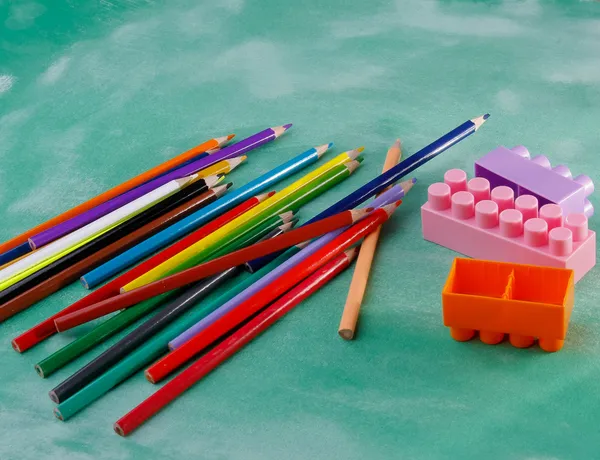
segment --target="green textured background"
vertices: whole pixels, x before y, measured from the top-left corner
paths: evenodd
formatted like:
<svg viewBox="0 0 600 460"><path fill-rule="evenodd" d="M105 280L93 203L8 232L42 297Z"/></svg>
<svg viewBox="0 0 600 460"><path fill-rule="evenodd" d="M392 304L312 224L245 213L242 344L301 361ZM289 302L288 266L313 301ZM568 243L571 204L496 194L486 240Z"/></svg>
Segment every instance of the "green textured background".
<svg viewBox="0 0 600 460"><path fill-rule="evenodd" d="M359 338L345 343L335 334L350 277L349 271L308 301L129 438L114 435L111 423L154 390L139 374L65 424L54 419L47 391L93 356L97 350L45 381L35 376L33 364L84 331L85 327L47 341L22 356L12 351L8 341L18 333L85 294L76 284L0 326L0 459L120 460L141 458L174 459L425 459L470 458L539 460L599 458L600 447L598 270L577 284L576 303L565 349L551 355L538 350L453 342L441 322L440 291L455 253L421 240L419 212L429 183L440 180L445 169L458 166L472 172L473 160L498 145L521 145L598 180L600 132L600 3L589 1L290 1L278 0L162 1L14 1L0 0L0 241L10 237L209 137L235 132L241 137L272 125L294 122L294 128L276 143L252 153L247 164L230 176L238 185L313 145L335 141L335 153L364 144L366 160L355 176L301 212L306 219L379 173L388 145L401 136L407 156L469 118L489 111L493 116L479 132L417 172L420 182L386 228L361 318Z"/></svg>

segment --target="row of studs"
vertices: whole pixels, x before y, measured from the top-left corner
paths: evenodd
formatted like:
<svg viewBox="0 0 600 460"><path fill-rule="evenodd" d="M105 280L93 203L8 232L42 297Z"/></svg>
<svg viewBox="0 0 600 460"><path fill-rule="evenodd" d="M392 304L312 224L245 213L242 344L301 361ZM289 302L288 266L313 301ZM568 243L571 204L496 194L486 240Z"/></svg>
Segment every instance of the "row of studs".
<svg viewBox="0 0 600 460"><path fill-rule="evenodd" d="M543 155L538 155L532 158L531 157L529 151L523 146L517 146L510 149L512 152L537 164L547 169L549 169L566 178L573 180L584 187L585 196L591 195L594 191L594 186L593 182L589 176L581 174L573 178L571 171L566 165L558 165L552 168L551 163L547 157Z"/></svg>
<svg viewBox="0 0 600 460"><path fill-rule="evenodd" d="M442 211L450 208L454 218L461 220L471 219L474 215L477 226L483 229L493 228L499 226L502 235L513 239L524 234L524 240L527 245L537 247L549 245L550 252L557 256L567 256L573 252L573 241L584 241L588 235L588 218L583 214L570 214L563 223L562 207L554 204L548 204L541 207L538 215L538 200L532 195L522 195L515 200L513 190L505 186L496 187L490 191L489 181L484 178L474 178L467 182L465 171L453 169L447 172L444 177L445 182L432 184L428 190L428 202L433 209Z"/></svg>

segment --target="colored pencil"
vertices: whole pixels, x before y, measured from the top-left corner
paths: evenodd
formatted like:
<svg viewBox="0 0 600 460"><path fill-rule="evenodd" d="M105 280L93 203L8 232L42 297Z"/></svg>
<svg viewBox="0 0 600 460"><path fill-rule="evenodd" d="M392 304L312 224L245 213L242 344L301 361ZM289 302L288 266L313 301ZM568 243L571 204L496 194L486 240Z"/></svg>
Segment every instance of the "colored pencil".
<svg viewBox="0 0 600 460"><path fill-rule="evenodd" d="M224 212L236 206L245 200L266 190L272 185L292 175L317 161L332 144L329 144L326 149L311 148L246 184L240 188L231 192L223 199L219 200L202 211L192 215L170 228L165 230L125 252L102 266L94 270L93 276L98 283L107 279L125 268L155 252L170 243L184 236ZM88 281L89 274L85 276Z"/></svg>
<svg viewBox="0 0 600 460"><path fill-rule="evenodd" d="M28 243L21 243L20 245L16 246L1 254L0 255L0 268L4 268L4 266L8 264L13 261L14 261L31 252L31 249Z"/></svg>
<svg viewBox="0 0 600 460"><path fill-rule="evenodd" d="M191 310L146 341L85 387L56 407L54 411L55 416L61 420L67 420L105 394L134 373L150 363L168 350L167 344L169 340L188 328L192 325L230 299L250 286L256 281L285 261L286 254L281 256L247 277L238 281L228 290L217 298L213 300L193 306ZM192 286L181 297L183 303L185 294L190 295L188 303L195 303ZM51 365L50 358L46 358L46 368ZM132 310L128 309L124 313Z"/></svg>
<svg viewBox="0 0 600 460"><path fill-rule="evenodd" d="M367 286L369 275L380 233L381 226L364 239L360 251L354 271L340 323L338 332L340 336L346 340L351 340L354 336L355 331L361 306ZM383 173L395 166L401 158L401 143L399 138L388 151L384 162Z"/></svg>
<svg viewBox="0 0 600 460"><path fill-rule="evenodd" d="M321 166L319 174L310 173L311 179L307 180L305 176L260 205L253 210L253 214L245 214L203 239L124 286L121 291L127 292L188 268L197 264L199 259L213 252L221 243L224 239L234 240L252 229L274 214L291 209L297 209L348 177L353 173L360 164L356 161L350 161L340 164L329 162L330 167L323 169L328 164Z"/></svg>
<svg viewBox="0 0 600 460"><path fill-rule="evenodd" d="M237 295L219 308L179 335L169 343L169 348L174 349L180 346L194 336L200 331L208 326L268 285L302 261L327 244L349 228L344 226L321 237L302 248L298 246L293 247L282 253L287 260L245 290ZM400 184L393 187L389 190L383 193L370 203L368 207L377 209L382 206L397 202L404 196L404 190L402 186L407 184ZM255 263L261 263L267 264L271 261L266 257L262 257L255 260Z"/></svg>
<svg viewBox="0 0 600 460"><path fill-rule="evenodd" d="M189 158L211 149L218 148L234 137L232 133L231 135L211 139L135 177L75 207L70 209L59 215L15 237L10 240L0 244L0 252L5 252L23 243L28 243L28 238L71 218L127 191L132 189L180 164Z"/></svg>
<svg viewBox="0 0 600 460"><path fill-rule="evenodd" d="M0 305L39 284L44 280L51 277L83 259L87 258L103 248L117 241L152 221L160 216L169 212L188 202L198 196L203 195L202 203L206 205L223 195L231 184L221 186L205 191L203 183L195 183L181 190L156 204L132 218L122 223L77 249L0 292Z"/></svg>
<svg viewBox="0 0 600 460"><path fill-rule="evenodd" d="M405 159L386 172L380 175L334 204L313 218L315 221L348 209L353 209L369 198L379 193L405 176L459 142L463 140L478 130L489 117L489 113L484 115L467 121L456 128L414 154Z"/></svg>
<svg viewBox="0 0 600 460"><path fill-rule="evenodd" d="M220 161L242 155L256 148L281 136L292 124L269 128L253 135L241 141L226 147L213 154L200 159L137 187L55 226L29 238L30 245L34 248L40 247L90 223L173 180L182 178L196 173Z"/></svg>
<svg viewBox="0 0 600 460"><path fill-rule="evenodd" d="M123 222L131 218L197 180L195 176L189 176L185 178L174 180L160 187L91 223L39 249L20 261L15 263L0 271L0 290L4 289L90 241ZM213 186L220 180L220 176L211 176L197 181L204 183L204 191Z"/></svg>
<svg viewBox="0 0 600 460"><path fill-rule="evenodd" d="M90 306L59 317L54 320L57 331L63 331L118 310L129 307L150 298L192 283L232 267L243 264L247 261L283 248L289 247L324 234L341 227L352 224L365 215L370 210L354 210L341 213L281 235L268 241L261 242L191 268L136 289L102 301Z"/></svg>
<svg viewBox="0 0 600 460"><path fill-rule="evenodd" d="M215 341L236 327L303 280L316 270L359 241L388 219L400 203L394 203L377 209L324 246L296 265L293 270L288 271L240 304L235 308L201 331L188 341L149 367L145 372L147 379L153 383L157 382Z"/></svg>
<svg viewBox="0 0 600 460"><path fill-rule="evenodd" d="M357 249L353 248L341 254L311 275L307 279L291 290L203 356L177 376L117 421L114 425L115 432L122 436L126 436L136 429L167 405L249 343L304 300L316 292L349 266L356 254Z"/></svg>
<svg viewBox="0 0 600 460"><path fill-rule="evenodd" d="M233 278L242 271L242 267L233 267L212 277L195 284L188 290L166 305L156 314L85 366L55 387L49 394L53 401L59 403L66 400L90 383L131 352L191 308L199 301L227 281ZM265 240L289 230L292 222L288 222L273 230L261 238ZM44 377L44 364L36 366L37 373ZM254 237L258 239L258 232Z"/></svg>
<svg viewBox="0 0 600 460"><path fill-rule="evenodd" d="M76 280L81 274L131 246L136 244L141 240L180 220L186 216L198 210L224 193L228 186L224 185L215 188L188 201L177 208L157 218L129 234L68 267L62 271L45 279L35 286L0 305L0 322L19 312ZM44 326L46 331L50 328L55 332L53 320L44 322L26 332L13 341L13 347L18 351L24 351L53 333L44 332Z"/></svg>
<svg viewBox="0 0 600 460"><path fill-rule="evenodd" d="M119 289L123 284L138 276L136 269L140 268L151 267L153 263L160 263L162 257L170 258L169 248L147 260L138 266L116 278L90 294L53 315L12 340L12 347L18 352L23 352L57 332L54 323L54 319L63 314L85 307L119 293ZM252 197L221 215L197 231L198 233L206 230L207 234L255 206L274 193L274 192L264 194ZM110 327L117 331L124 324L128 324L129 318L135 316L132 311L126 315L116 315L108 326L99 325L106 329ZM97 334L93 329L89 334L95 337L103 337L105 333ZM185 239L171 246L177 251L177 245L183 243Z"/></svg>
<svg viewBox="0 0 600 460"><path fill-rule="evenodd" d="M62 364L63 365L79 356L121 330L148 313L154 310L165 302L180 294L184 290L176 290L166 294L150 299L124 311L102 323L96 327L91 331L75 340L56 352L52 355L54 363Z"/></svg>

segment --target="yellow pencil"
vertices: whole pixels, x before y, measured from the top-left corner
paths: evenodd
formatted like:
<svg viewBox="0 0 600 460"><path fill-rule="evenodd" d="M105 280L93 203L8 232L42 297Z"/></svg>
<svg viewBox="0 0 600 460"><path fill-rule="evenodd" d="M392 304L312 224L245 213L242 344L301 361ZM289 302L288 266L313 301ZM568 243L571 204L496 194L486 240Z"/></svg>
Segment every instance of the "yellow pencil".
<svg viewBox="0 0 600 460"><path fill-rule="evenodd" d="M381 227L379 227L365 238L361 246L354 271L347 298L341 319L338 332L341 337L346 340L351 340L354 336L355 331L362 302L365 292L374 255L377 245ZM385 172L397 164L401 157L401 143L399 138L395 143L391 146L387 153L383 168L383 172Z"/></svg>
<svg viewBox="0 0 600 460"><path fill-rule="evenodd" d="M355 159L365 148L360 148L344 152L334 158L313 171L307 174L258 205L192 245L122 287L121 292L129 291L160 279L177 267L208 247L224 239L237 228L253 219L270 217L277 210L275 206L295 191L317 180L323 175L336 166ZM325 144L316 148L324 152L328 149L329 145Z"/></svg>

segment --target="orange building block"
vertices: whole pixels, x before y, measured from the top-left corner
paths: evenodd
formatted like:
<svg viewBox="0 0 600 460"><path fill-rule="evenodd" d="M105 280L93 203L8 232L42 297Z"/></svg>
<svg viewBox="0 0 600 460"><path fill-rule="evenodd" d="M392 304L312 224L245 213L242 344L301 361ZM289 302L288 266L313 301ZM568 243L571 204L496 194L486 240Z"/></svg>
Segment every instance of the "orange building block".
<svg viewBox="0 0 600 460"><path fill-rule="evenodd" d="M519 348L530 347L538 337L540 347L547 352L559 351L563 346L574 301L574 272L570 269L547 267L463 258L455 258L442 293L443 317L444 325L450 328L451 336L458 341L468 341L479 331L480 341L489 344L501 343L507 333L512 345Z"/></svg>

